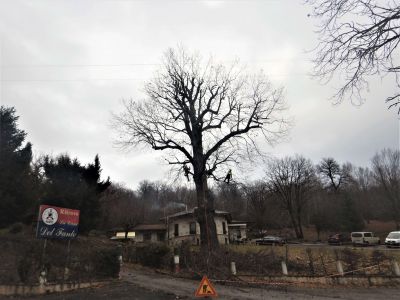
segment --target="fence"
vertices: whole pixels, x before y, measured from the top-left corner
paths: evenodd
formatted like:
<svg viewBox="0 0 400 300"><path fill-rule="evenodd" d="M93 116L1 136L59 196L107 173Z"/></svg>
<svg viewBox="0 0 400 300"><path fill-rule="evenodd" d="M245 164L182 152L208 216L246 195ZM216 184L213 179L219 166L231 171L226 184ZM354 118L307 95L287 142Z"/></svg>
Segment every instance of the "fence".
<svg viewBox="0 0 400 300"><path fill-rule="evenodd" d="M118 277L120 264L118 260L120 253L114 245L108 245L92 239L79 238L71 242L71 246L68 252L67 241L47 240L45 252L44 250L44 240L40 240L30 237L12 236L0 236L0 239L0 276L0 284L27 284L25 285L37 284L54 283L68 281L81 282L97 280L108 278Z"/></svg>

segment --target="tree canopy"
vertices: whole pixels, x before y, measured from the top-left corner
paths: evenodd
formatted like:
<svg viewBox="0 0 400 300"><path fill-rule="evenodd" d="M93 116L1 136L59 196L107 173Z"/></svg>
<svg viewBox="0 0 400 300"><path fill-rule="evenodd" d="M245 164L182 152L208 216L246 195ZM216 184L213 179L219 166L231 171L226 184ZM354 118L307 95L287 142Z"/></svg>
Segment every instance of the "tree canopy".
<svg viewBox="0 0 400 300"><path fill-rule="evenodd" d="M250 153L259 152L256 141L257 135L262 135L270 143L276 142L287 131L287 121L284 115L285 106L282 87L275 90L262 72L254 75L246 75L235 65L227 67L221 64L215 64L212 60L204 61L199 55L189 54L181 48L167 50L161 69L145 86L146 100L125 102L125 110L120 114L114 116L116 127L120 133L120 144L125 147L147 145L153 149L167 152L166 159L169 164L191 176L195 184L199 211L205 211L198 218L202 235L209 231L211 236L201 236L202 242L209 241L214 245L218 244L213 216L214 208L213 200L207 196L207 178L221 179L221 175L225 174L230 165L237 163ZM205 224L211 224L206 229ZM187 164L193 168L188 169Z"/></svg>
<svg viewBox="0 0 400 300"><path fill-rule="evenodd" d="M384 0L307 0L313 7L312 15L321 21L319 31L319 43L316 49L315 68L315 75L325 80L329 81L335 74L339 74L344 82L336 94L338 103L348 96L351 100L363 101L365 93L368 88L368 80L374 76L380 76L386 80L392 80L397 91L400 86L400 67L398 58L400 37L400 6L398 1ZM395 93L387 96L386 100L390 107L397 107L400 114L400 92Z"/></svg>
<svg viewBox="0 0 400 300"><path fill-rule="evenodd" d="M32 160L32 145L28 142L24 144L26 137L26 132L18 128L18 122L19 116L17 116L15 108L2 106L0 108L0 203L0 227L6 226L17 221L25 221L29 210L35 203L36 190L34 184L34 179L30 165Z"/></svg>

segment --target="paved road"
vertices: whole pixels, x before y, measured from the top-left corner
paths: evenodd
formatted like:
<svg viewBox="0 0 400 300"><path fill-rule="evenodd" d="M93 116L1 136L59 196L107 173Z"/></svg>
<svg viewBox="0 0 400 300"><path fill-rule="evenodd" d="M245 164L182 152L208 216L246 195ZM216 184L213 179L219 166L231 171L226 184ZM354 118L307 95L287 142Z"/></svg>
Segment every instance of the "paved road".
<svg viewBox="0 0 400 300"><path fill-rule="evenodd" d="M44 295L32 297L4 297L0 296L0 300L12 300L16 299L27 300L75 300L79 299L90 300L129 300L177 300L176 296L173 294L160 291L153 291L125 281L121 281L100 287L94 288L83 289L70 292Z"/></svg>
<svg viewBox="0 0 400 300"><path fill-rule="evenodd" d="M392 300L399 300L400 288L317 288L272 287L268 286L261 288L239 287L214 284L216 290L219 296L218 299L247 300L274 299L280 300L297 299L331 300L332 299L350 299L375 300L379 299ZM174 294L180 299L194 299L194 293L200 282L186 279L174 278L168 276L130 268L124 268L122 275L124 280L142 287L150 287L154 291L161 291Z"/></svg>
<svg viewBox="0 0 400 300"><path fill-rule="evenodd" d="M350 244L346 245L330 245L326 243L301 243L297 244L289 244L287 245L291 248L301 247L302 248L325 248L340 249L349 248L349 247L353 248L354 246ZM359 246L355 247L355 248L364 250L371 250L371 249L375 250L386 251L399 251L400 253L400 248L388 248L384 245L375 245L371 246L363 246L365 247ZM260 247L273 247L270 245L260 245ZM277 247L281 247L279 246L274 246Z"/></svg>
<svg viewBox="0 0 400 300"><path fill-rule="evenodd" d="M124 267L121 281L112 283L103 287L84 289L66 293L54 294L32 297L23 297L9 298L0 296L0 300L12 299L31 300L72 300L76 299L93 300L103 299L122 300L151 300L194 299L194 293L200 281L198 281L176 278L144 270L140 270L129 267ZM256 288L227 286L214 284L216 290L219 295L217 299L246 300L258 300L265 299L286 300L290 299L303 300L309 299L316 300L335 300L339 299L356 300L360 299L365 300L375 300L379 299L392 300L399 300L400 289L396 288L308 288L282 287L274 287Z"/></svg>

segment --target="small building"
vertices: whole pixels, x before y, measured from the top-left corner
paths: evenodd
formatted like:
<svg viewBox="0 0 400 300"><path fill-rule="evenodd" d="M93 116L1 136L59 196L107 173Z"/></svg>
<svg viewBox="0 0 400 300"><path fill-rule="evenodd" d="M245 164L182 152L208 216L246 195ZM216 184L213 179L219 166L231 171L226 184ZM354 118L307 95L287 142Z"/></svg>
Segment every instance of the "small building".
<svg viewBox="0 0 400 300"><path fill-rule="evenodd" d="M165 242L166 238L166 225L164 224L141 224L136 226L132 229L135 233L135 242Z"/></svg>
<svg viewBox="0 0 400 300"><path fill-rule="evenodd" d="M228 225L229 233L229 240L232 244L233 243L240 241L247 238L247 222L243 221L232 220Z"/></svg>
<svg viewBox="0 0 400 300"><path fill-rule="evenodd" d="M200 228L199 224L195 218L194 213L195 207L194 209L170 215L165 218L167 229L167 234L166 238L169 244L178 244L184 241L188 241L194 245L199 245L201 241L200 240ZM214 215L218 240L220 244L229 244L229 233L228 224L231 218L230 213L223 211L216 210Z"/></svg>

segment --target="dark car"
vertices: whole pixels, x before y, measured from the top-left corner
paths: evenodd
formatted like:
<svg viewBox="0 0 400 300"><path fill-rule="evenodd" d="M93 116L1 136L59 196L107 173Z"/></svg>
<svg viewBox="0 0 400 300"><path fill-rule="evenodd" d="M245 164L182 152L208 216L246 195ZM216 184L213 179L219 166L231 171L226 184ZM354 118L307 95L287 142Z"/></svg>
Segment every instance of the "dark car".
<svg viewBox="0 0 400 300"><path fill-rule="evenodd" d="M348 244L352 241L351 240L349 236L345 234L337 233L338 234L334 234L330 236L329 236L328 240L328 244L333 245L339 245Z"/></svg>
<svg viewBox="0 0 400 300"><path fill-rule="evenodd" d="M247 238L237 238L233 240L232 243L235 244L245 244L249 242L250 240Z"/></svg>
<svg viewBox="0 0 400 300"><path fill-rule="evenodd" d="M276 236L265 236L265 237L258 239L255 241L256 245L281 245L285 244L285 240L283 238Z"/></svg>

